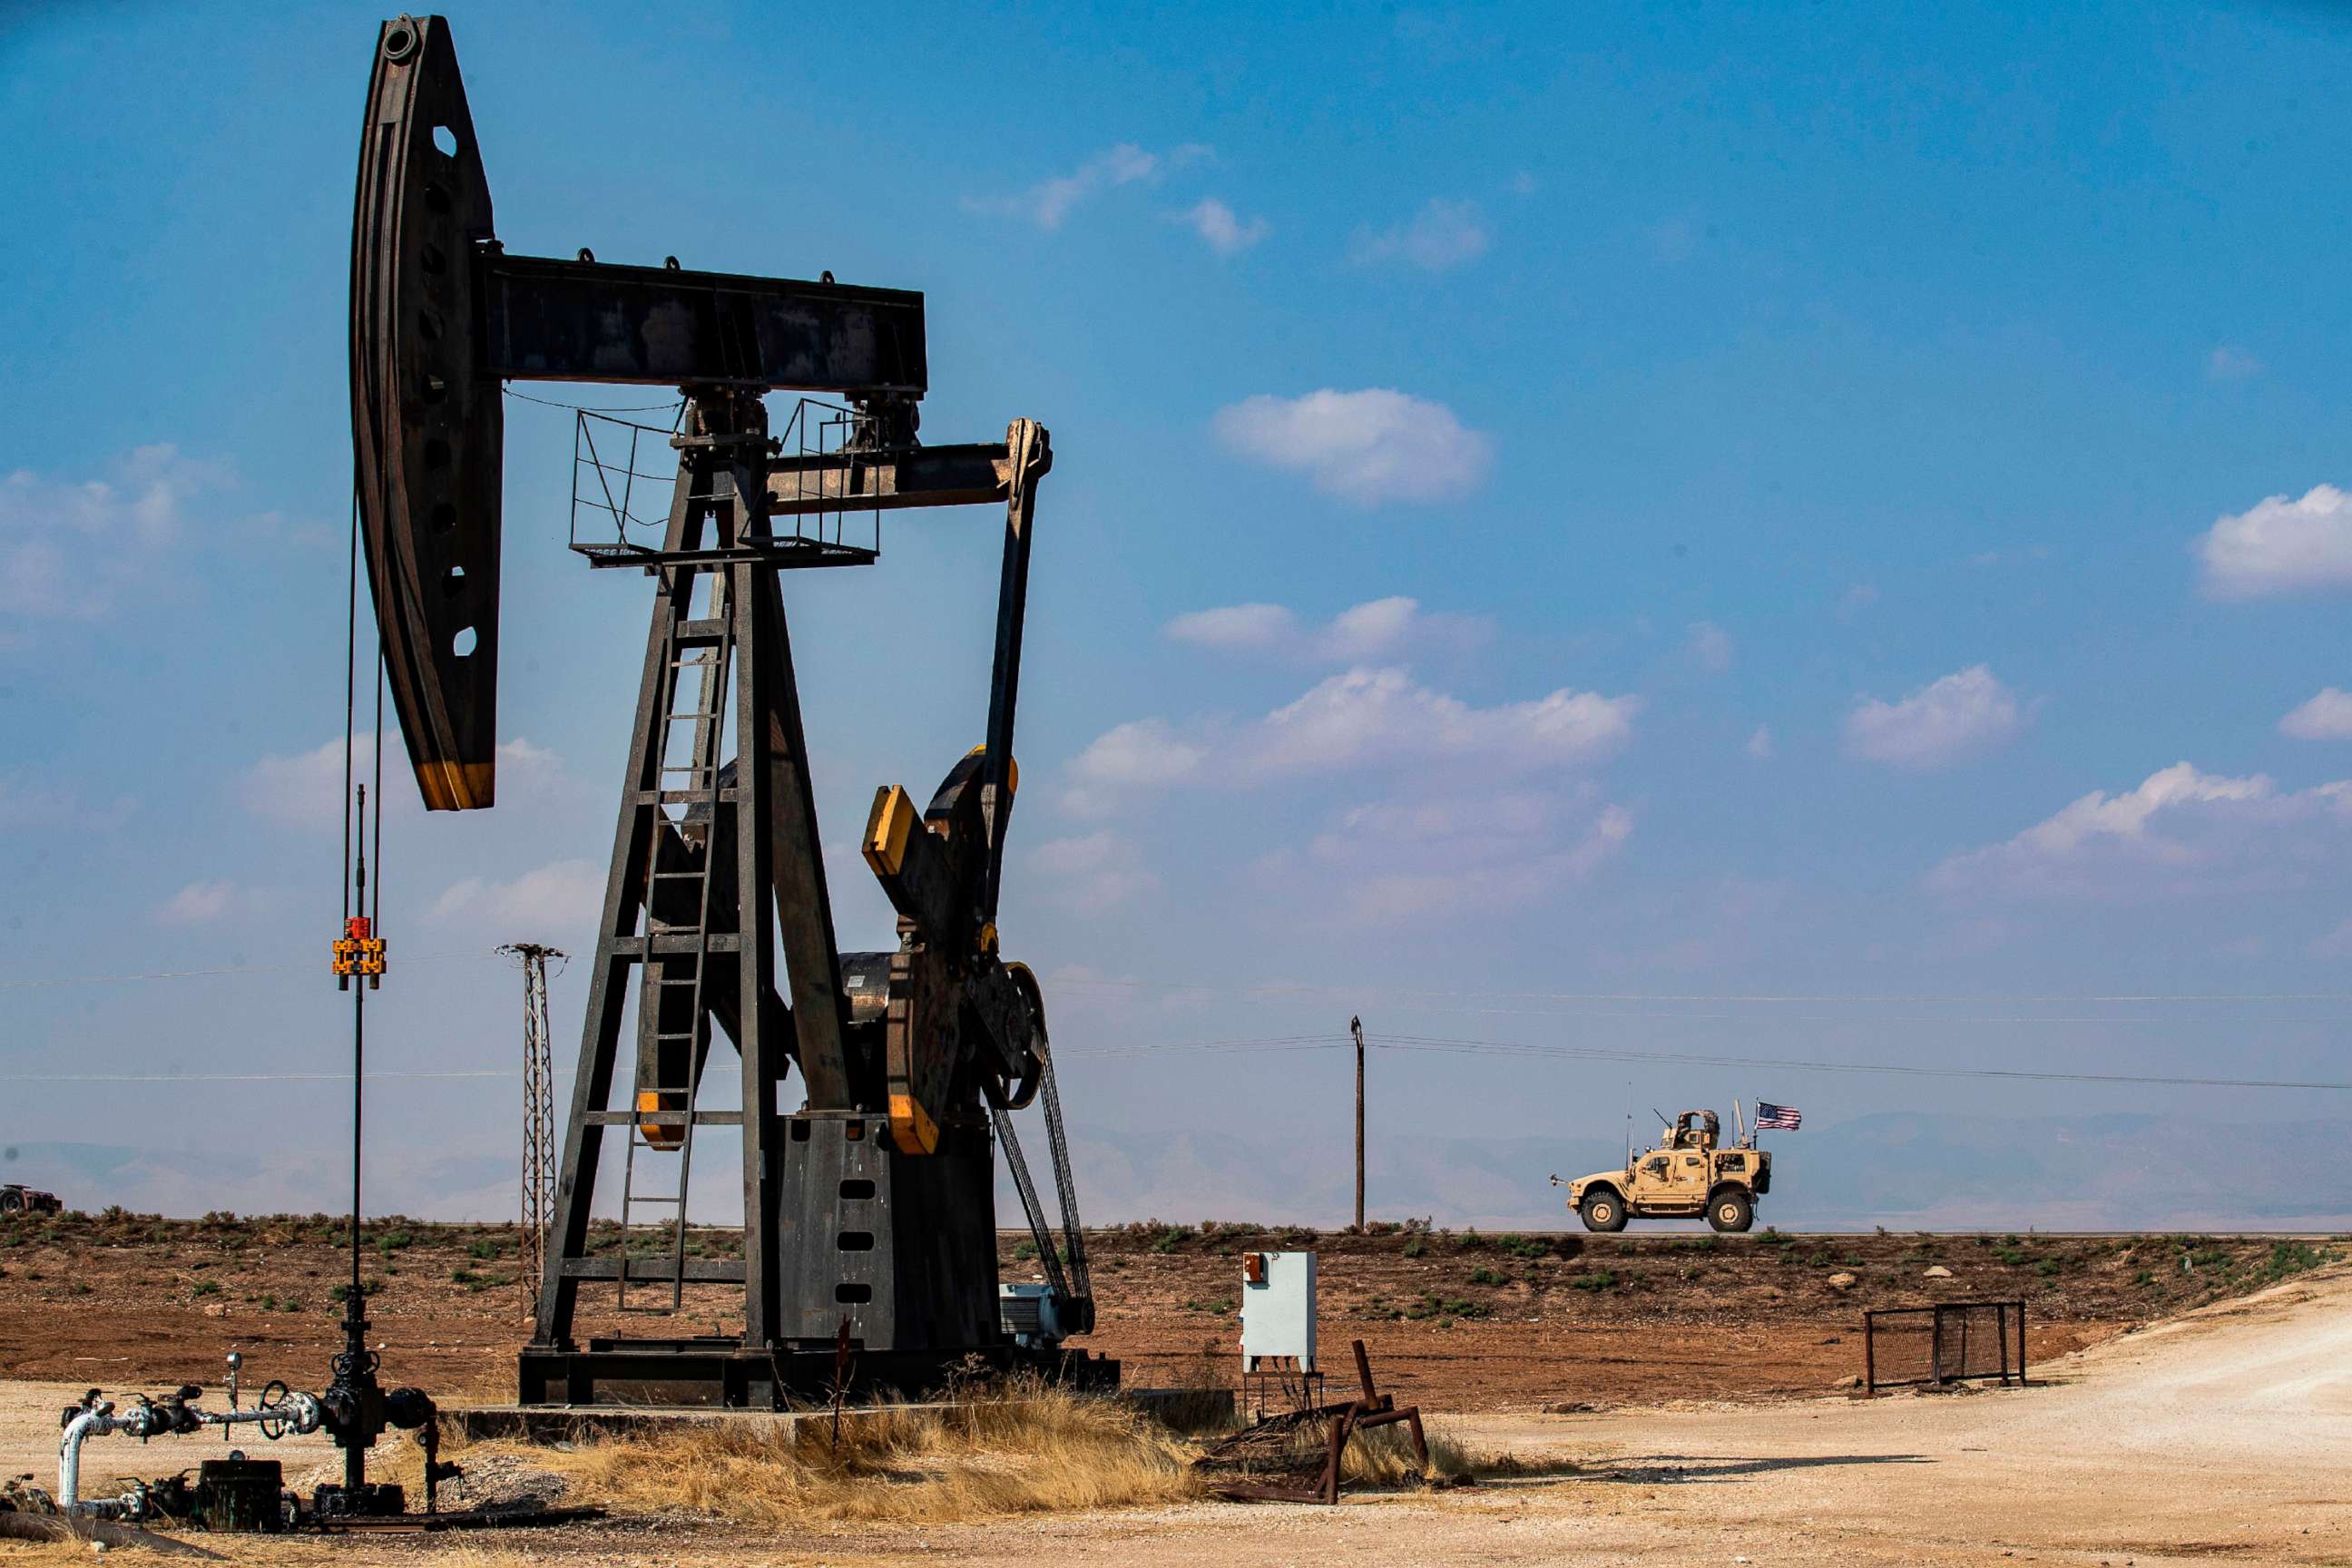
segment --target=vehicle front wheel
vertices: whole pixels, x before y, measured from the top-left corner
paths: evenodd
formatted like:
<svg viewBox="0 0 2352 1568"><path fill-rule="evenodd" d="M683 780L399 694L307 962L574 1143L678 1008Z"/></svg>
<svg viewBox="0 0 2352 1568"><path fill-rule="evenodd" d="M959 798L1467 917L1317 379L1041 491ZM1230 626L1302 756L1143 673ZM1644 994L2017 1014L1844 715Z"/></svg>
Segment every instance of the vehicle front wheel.
<svg viewBox="0 0 2352 1568"><path fill-rule="evenodd" d="M1750 1228L1752 1222L1752 1204L1745 1193L1736 1190L1727 1190L1717 1194L1709 1203L1708 1218L1712 1228L1718 1233L1744 1233Z"/></svg>
<svg viewBox="0 0 2352 1568"><path fill-rule="evenodd" d="M1622 1231L1627 1222L1627 1215L1622 1200L1613 1193L1604 1191L1587 1194L1579 1208L1582 1222L1588 1230L1600 1233L1613 1233Z"/></svg>

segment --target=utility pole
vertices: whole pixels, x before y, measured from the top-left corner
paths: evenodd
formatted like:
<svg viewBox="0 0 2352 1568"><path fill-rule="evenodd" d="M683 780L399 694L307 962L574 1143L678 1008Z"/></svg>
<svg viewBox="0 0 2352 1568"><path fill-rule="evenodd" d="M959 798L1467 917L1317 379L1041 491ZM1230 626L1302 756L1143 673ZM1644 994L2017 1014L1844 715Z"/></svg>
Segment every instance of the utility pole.
<svg viewBox="0 0 2352 1568"><path fill-rule="evenodd" d="M551 957L562 961L569 955L541 943L507 943L498 950L517 958L525 976L524 1078L524 1136L518 1274L535 1318L544 1274L546 1238L551 1217L555 1165L553 1142L555 1128L546 962Z"/></svg>
<svg viewBox="0 0 2352 1568"><path fill-rule="evenodd" d="M1365 1226L1365 1043L1360 1016L1350 1016L1350 1030L1354 1040L1356 1062L1355 1092L1355 1157L1354 1224L1356 1232L1362 1235Z"/></svg>

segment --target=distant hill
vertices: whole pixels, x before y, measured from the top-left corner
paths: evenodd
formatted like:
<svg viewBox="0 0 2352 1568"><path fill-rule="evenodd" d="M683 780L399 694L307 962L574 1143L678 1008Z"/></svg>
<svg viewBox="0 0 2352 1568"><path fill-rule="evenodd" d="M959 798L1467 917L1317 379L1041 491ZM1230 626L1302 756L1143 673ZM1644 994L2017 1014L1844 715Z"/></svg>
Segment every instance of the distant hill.
<svg viewBox="0 0 2352 1568"><path fill-rule="evenodd" d="M1764 1139L1775 1156L1773 1191L1760 1209L1762 1220L1788 1228L2352 1229L2352 1121L2223 1124L2141 1114L2021 1119L1882 1114ZM1351 1212L1352 1169L1349 1151L1303 1148L1242 1133L1186 1131L1136 1148L1081 1129L1076 1157L1089 1217L1251 1218L1328 1225ZM1621 1166L1623 1145L1592 1139L1376 1140L1369 1156L1368 1210L1381 1218L1431 1215L1439 1225L1557 1228L1572 1223L1546 1178Z"/></svg>
<svg viewBox="0 0 2352 1568"><path fill-rule="evenodd" d="M2226 1124L2135 1113L2026 1119L1891 1113L1765 1137L1775 1156L1775 1182L1759 1220L1787 1228L2352 1230L2352 1121ZM1142 1142L1085 1126L1073 1129L1073 1152L1087 1222L1228 1219L1330 1226L1351 1213L1352 1161L1346 1146L1293 1138L1270 1116L1231 1129L1176 1131ZM73 1207L94 1211L111 1204L159 1214L339 1210L350 1178L341 1155L276 1155L247 1162L221 1148L185 1149L69 1142L24 1142L0 1152L0 1179L54 1189ZM1622 1165L1622 1143L1597 1139L1375 1139L1370 1151L1368 1209L1375 1218L1428 1217L1440 1226L1559 1229L1575 1223L1546 1180ZM391 1146L369 1154L368 1210L446 1219L500 1219L514 1213L517 1157ZM727 1170L732 1154L711 1148L698 1157L697 1216L724 1223L740 1213ZM1001 1224L1021 1223L1009 1183L998 1194Z"/></svg>

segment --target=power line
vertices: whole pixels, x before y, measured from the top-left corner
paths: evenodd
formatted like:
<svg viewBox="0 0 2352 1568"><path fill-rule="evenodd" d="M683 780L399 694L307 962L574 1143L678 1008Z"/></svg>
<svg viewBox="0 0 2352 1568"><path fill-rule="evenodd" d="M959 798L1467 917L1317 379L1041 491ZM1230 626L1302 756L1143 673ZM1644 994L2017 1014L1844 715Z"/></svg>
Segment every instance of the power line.
<svg viewBox="0 0 2352 1568"><path fill-rule="evenodd" d="M0 1074L0 1083L56 1084L96 1083L119 1084L283 1083L347 1083L352 1079L349 1071L317 1072L269 1072L176 1073L29 1073ZM1157 1050L1234 1051L1238 1050L1325 1048L1330 1042L1322 1037L1290 1037L1262 1039L1245 1038L1172 1043L1163 1047L1118 1047L1104 1051L1064 1050L1056 1055L1087 1059L1137 1055ZM522 1068L390 1071L371 1071L372 1080L512 1079L525 1076ZM576 1066L558 1064L551 1069L558 1074L575 1073ZM1345 1044L1346 1035L1329 1037Z"/></svg>
<svg viewBox="0 0 2352 1568"><path fill-rule="evenodd" d="M139 1084L179 1084L268 1082L349 1083L353 1076L350 1071L301 1073L119 1074L0 1074L0 1082L53 1084L81 1083ZM409 1080L513 1079L522 1076L519 1069L377 1071L369 1073L372 1080L399 1079Z"/></svg>
<svg viewBox="0 0 2352 1568"><path fill-rule="evenodd" d="M1371 1037L1375 1047L1452 1054L1491 1055L1624 1062L1659 1061L1682 1065L1749 1068L1792 1071L2183 1087L2352 1091L2352 1082L2282 1080L2178 1076L2115 1074L1843 1062L1644 1051L1604 1047L1582 1047L1404 1036Z"/></svg>
<svg viewBox="0 0 2352 1568"><path fill-rule="evenodd" d="M1515 991L1346 985L1296 982L1194 982L1154 979L1056 976L1049 981L1056 988L1150 989L1212 995L1258 997L1272 995L1325 996L1370 994L1458 1000L1759 1006L1958 1003L2086 1006L2321 1002L2352 1002L2352 993L1942 994L1937 993L1768 994ZM236 965L48 978L0 979L0 991L23 990L304 971L308 964ZM1822 1022L2070 1024L2199 1022L2194 1019L2101 1016L2056 1016L1931 1014L1850 1019L1836 1015L1780 1016L1784 1022ZM1559 1015L1622 1020L1752 1022L1740 1014L1584 1011ZM495 953L467 951L415 954L404 961L409 964L494 957ZM2346 1023L2352 1016L2314 1016L2231 1021L2281 1023ZM1510 1014L1516 1009L1480 1006L1481 1014ZM1553 1009L1531 1009L1532 1016L1556 1016Z"/></svg>
<svg viewBox="0 0 2352 1568"><path fill-rule="evenodd" d="M1691 993L1513 991L1490 988L1450 989L1295 982L1186 981L1087 976L1046 976L1052 986L1151 989L1226 995L1261 996L1269 994L1416 996L1441 999L1727 1005L1999 1003L2095 1005L2142 1004L2281 1002L2352 1002L2352 992L2038 994L1979 993Z"/></svg>
<svg viewBox="0 0 2352 1568"><path fill-rule="evenodd" d="M1149 1055L1170 1051L1240 1052L1306 1050L1333 1048L1351 1042L1347 1034L1310 1034L1271 1037L1247 1037L1090 1049L1057 1049L1055 1055L1087 1060Z"/></svg>
<svg viewBox="0 0 2352 1568"><path fill-rule="evenodd" d="M509 386L502 389L506 396L525 402L576 413L608 414L636 412L658 412L672 411L682 407L682 404L677 401L651 405L587 405L544 398L519 392Z"/></svg>
<svg viewBox="0 0 2352 1568"><path fill-rule="evenodd" d="M0 979L0 990L25 990L226 975L315 972L317 965L305 963L236 965L193 969L35 979ZM494 952L465 951L408 955L402 960L404 964L479 960L494 957Z"/></svg>
<svg viewBox="0 0 2352 1568"><path fill-rule="evenodd" d="M1368 1033L1366 1042L1374 1048L1433 1054L1487 1055L1559 1059L1748 1068L1771 1070L2177 1087L2352 1091L2352 1082L2286 1080L1965 1068L1948 1068L1653 1051L1627 1047L1589 1047ZM1069 1053L1088 1059L1191 1052L1221 1053L1343 1049L1353 1042L1344 1034L1174 1043Z"/></svg>

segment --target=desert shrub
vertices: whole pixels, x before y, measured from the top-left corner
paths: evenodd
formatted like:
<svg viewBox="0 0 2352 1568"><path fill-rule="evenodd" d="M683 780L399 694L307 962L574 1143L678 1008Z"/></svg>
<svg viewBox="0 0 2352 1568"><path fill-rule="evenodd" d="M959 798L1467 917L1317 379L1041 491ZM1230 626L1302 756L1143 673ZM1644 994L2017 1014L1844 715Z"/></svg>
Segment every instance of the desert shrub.
<svg viewBox="0 0 2352 1568"><path fill-rule="evenodd" d="M2267 1258L2255 1264L2254 1272L2257 1278L2266 1282L2276 1281L2321 1266L2331 1259L2328 1253L2304 1241L2275 1241Z"/></svg>

